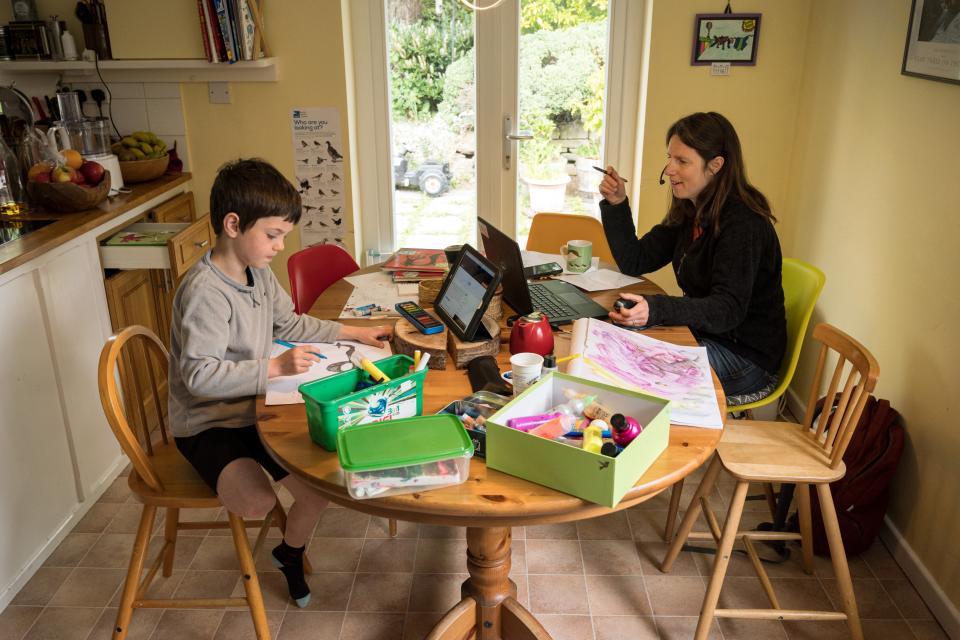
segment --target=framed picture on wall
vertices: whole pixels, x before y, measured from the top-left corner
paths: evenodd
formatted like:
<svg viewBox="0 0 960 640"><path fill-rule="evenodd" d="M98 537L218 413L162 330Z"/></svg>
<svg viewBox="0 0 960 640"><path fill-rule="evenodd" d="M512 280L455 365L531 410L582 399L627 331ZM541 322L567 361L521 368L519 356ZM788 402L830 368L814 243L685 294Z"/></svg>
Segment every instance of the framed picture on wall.
<svg viewBox="0 0 960 640"><path fill-rule="evenodd" d="M911 10L901 74L920 77L938 81L960 84L960 0L913 0Z"/></svg>
<svg viewBox="0 0 960 640"><path fill-rule="evenodd" d="M691 65L709 65L715 62L727 62L733 65L755 65L761 14L746 14L723 13L719 14L696 14L695 19L695 27Z"/></svg>

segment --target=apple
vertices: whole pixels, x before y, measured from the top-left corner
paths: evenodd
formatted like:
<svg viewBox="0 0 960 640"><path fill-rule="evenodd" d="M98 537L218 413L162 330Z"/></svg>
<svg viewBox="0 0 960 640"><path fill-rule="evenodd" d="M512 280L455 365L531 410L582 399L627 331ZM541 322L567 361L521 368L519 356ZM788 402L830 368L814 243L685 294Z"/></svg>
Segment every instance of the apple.
<svg viewBox="0 0 960 640"><path fill-rule="evenodd" d="M30 179L31 181L39 183L47 183L51 182L51 172L49 171L39 173L35 173Z"/></svg>
<svg viewBox="0 0 960 640"><path fill-rule="evenodd" d="M58 182L62 183L74 181L74 175L76 175L76 171L70 167L61 165L56 167L52 172L52 182Z"/></svg>
<svg viewBox="0 0 960 640"><path fill-rule="evenodd" d="M103 179L105 170L104 170L103 166L96 162L87 160L80 166L79 171L83 176L86 182L91 185L98 185Z"/></svg>
<svg viewBox="0 0 960 640"><path fill-rule="evenodd" d="M29 180L36 180L38 175L43 174L47 174L47 180L41 180L49 183L50 173L54 166L52 163L46 162L45 161L36 163L29 168L27 176Z"/></svg>

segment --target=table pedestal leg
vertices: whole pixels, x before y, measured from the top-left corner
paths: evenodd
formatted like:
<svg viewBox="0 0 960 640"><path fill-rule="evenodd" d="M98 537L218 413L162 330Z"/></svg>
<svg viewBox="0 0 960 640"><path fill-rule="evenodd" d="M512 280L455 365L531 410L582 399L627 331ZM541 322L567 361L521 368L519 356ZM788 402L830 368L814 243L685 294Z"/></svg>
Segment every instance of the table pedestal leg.
<svg viewBox="0 0 960 640"><path fill-rule="evenodd" d="M549 635L532 614L516 601L517 586L509 577L511 541L511 528L467 528L468 555L467 562L470 578L463 583L462 590L463 600L444 617L427 637L430 640L462 640L469 637L478 640L551 640Z"/></svg>

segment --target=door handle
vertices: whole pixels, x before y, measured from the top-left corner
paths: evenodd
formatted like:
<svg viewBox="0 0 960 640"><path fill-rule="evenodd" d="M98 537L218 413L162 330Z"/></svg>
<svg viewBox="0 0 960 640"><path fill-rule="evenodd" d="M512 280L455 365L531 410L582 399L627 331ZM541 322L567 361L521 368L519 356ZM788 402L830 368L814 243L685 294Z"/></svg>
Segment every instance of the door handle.
<svg viewBox="0 0 960 640"><path fill-rule="evenodd" d="M523 130L515 132L513 131L511 115L505 115L503 121L503 168L507 170L511 169L511 163L513 147L513 143L516 141L530 140L534 137L530 131Z"/></svg>
<svg viewBox="0 0 960 640"><path fill-rule="evenodd" d="M197 248L202 248L206 247L209 243L209 240L202 240L204 241L194 243Z"/></svg>

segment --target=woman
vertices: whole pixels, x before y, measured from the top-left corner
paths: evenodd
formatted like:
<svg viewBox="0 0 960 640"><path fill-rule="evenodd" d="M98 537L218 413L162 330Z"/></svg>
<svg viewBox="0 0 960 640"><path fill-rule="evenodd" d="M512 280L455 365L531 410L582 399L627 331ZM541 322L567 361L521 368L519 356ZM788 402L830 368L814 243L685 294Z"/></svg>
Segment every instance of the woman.
<svg viewBox="0 0 960 640"><path fill-rule="evenodd" d="M716 112L687 115L671 126L667 134L667 164L662 173L669 178L673 196L671 206L664 220L638 240L623 181L611 166L599 189L604 198L600 205L605 234L621 272L631 275L646 274L671 263L684 296L639 296L623 292L622 297L636 302L635 306L610 312L611 320L631 328L647 325L687 325L707 351L710 364L719 378L730 406L751 402L769 395L776 386L776 376L786 348L786 324L781 275L781 251L767 199L747 181L738 136L728 120Z"/></svg>

